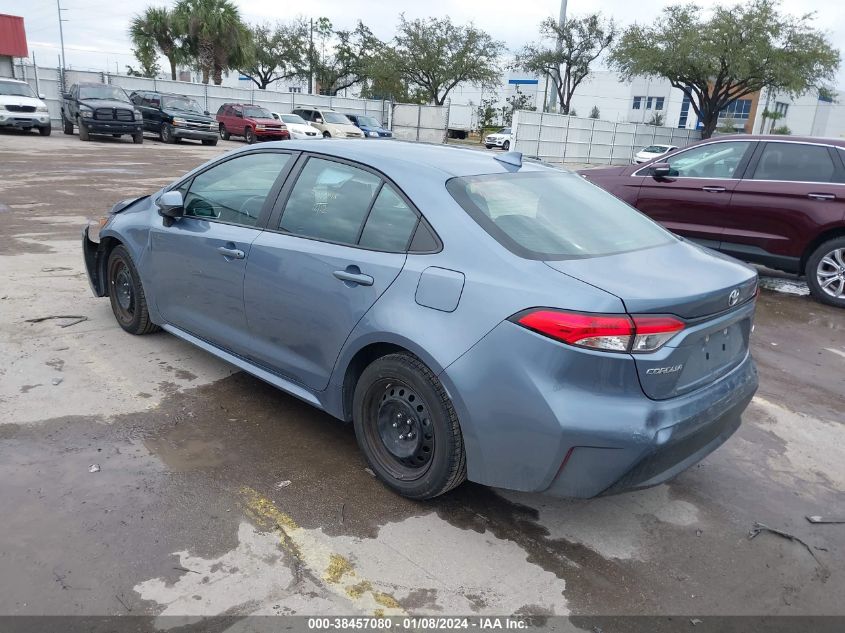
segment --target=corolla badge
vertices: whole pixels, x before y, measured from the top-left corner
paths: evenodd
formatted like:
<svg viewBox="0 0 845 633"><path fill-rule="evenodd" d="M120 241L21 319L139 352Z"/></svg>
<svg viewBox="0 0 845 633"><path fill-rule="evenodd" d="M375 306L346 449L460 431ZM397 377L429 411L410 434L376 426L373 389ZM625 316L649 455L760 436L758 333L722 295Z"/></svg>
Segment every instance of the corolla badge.
<svg viewBox="0 0 845 633"><path fill-rule="evenodd" d="M683 368L684 364L679 364L674 366L651 368L646 371L646 375L658 375L674 373L679 371Z"/></svg>
<svg viewBox="0 0 845 633"><path fill-rule="evenodd" d="M737 304L739 300L740 296L740 289L735 289L729 294L728 301L728 305L731 307Z"/></svg>

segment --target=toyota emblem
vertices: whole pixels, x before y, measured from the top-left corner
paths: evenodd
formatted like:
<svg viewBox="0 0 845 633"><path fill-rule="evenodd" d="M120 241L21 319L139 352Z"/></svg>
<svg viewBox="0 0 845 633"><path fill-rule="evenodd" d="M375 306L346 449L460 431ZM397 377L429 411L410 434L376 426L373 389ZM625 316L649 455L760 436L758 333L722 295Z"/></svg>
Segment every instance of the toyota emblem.
<svg viewBox="0 0 845 633"><path fill-rule="evenodd" d="M739 289L734 289L729 295L728 301L728 305L732 307L738 303L740 297L740 293Z"/></svg>

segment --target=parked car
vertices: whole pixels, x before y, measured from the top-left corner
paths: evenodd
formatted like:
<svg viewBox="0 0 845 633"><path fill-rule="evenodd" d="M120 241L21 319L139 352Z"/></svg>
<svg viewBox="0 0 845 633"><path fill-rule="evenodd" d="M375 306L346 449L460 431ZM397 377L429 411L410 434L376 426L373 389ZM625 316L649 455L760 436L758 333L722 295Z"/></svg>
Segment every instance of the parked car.
<svg viewBox="0 0 845 633"><path fill-rule="evenodd" d="M73 135L74 126L78 127L80 140L89 142L91 134L110 135L116 137L129 134L137 145L143 143L143 125L141 112L133 105L125 91L118 86L96 83L78 83L71 86L70 91L63 94L63 101L61 109L61 117L63 132L68 135Z"/></svg>
<svg viewBox="0 0 845 633"><path fill-rule="evenodd" d="M845 140L775 136L737 135L707 140L641 166L616 167L581 171L584 177L616 195L678 234L738 258L788 272L805 275L812 294L817 300L845 308Z"/></svg>
<svg viewBox="0 0 845 633"><path fill-rule="evenodd" d="M505 127L496 132L485 137L485 145L487 149L491 149L494 147L498 147L508 151L510 148L512 138L511 129L510 127Z"/></svg>
<svg viewBox="0 0 845 633"><path fill-rule="evenodd" d="M221 106L217 112L216 119L219 125L219 135L224 140L228 140L232 136L242 136L248 144L266 140L285 140L290 138L290 134L284 125L273 117L271 113L259 105L227 103Z"/></svg>
<svg viewBox="0 0 845 633"><path fill-rule="evenodd" d="M108 296L118 324L129 333L144 334L162 328L354 426L357 440L373 472L391 488L408 497L424 499L441 494L468 479L486 485L582 498L654 485L683 471L722 444L736 429L758 383L749 347L758 281L755 269L679 238L575 174L517 158L420 143L325 140L277 143L225 153L154 194L118 203L108 215L84 230L83 251L90 282L96 296Z"/></svg>
<svg viewBox="0 0 845 633"><path fill-rule="evenodd" d="M354 114L346 114L347 118L364 133L365 137L376 138L392 138L392 132L384 127L381 122L373 116Z"/></svg>
<svg viewBox="0 0 845 633"><path fill-rule="evenodd" d="M344 115L340 113L329 109L306 107L301 107L293 110L293 113L298 115L314 127L326 138L332 137L337 138L364 138L364 133L357 127Z"/></svg>
<svg viewBox="0 0 845 633"><path fill-rule="evenodd" d="M44 95L36 95L30 86L25 82L12 79L0 78L0 128L26 130L37 129L42 136L50 136L52 128L48 109L44 101Z"/></svg>
<svg viewBox="0 0 845 633"><path fill-rule="evenodd" d="M289 132L292 139L299 139L304 140L322 138L322 136L317 129L311 126L297 114L286 114L273 112L272 116L277 120L284 124Z"/></svg>
<svg viewBox="0 0 845 633"><path fill-rule="evenodd" d="M678 147L664 144L654 144L644 148L635 154L632 164L639 164L647 162L659 157L667 154L670 152L678 149Z"/></svg>
<svg viewBox="0 0 845 633"><path fill-rule="evenodd" d="M184 139L200 140L203 145L216 145L219 137L218 124L200 104L190 97L176 94L153 91L135 91L129 97L142 114L144 131L155 133L163 143L175 143Z"/></svg>

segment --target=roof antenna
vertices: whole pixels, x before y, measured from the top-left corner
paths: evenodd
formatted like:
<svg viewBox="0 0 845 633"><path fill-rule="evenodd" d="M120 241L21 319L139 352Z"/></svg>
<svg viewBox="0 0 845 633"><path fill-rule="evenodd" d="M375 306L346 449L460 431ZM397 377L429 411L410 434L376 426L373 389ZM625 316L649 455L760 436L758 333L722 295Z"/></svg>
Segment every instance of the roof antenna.
<svg viewBox="0 0 845 633"><path fill-rule="evenodd" d="M522 153L517 151L509 151L501 155L495 156L495 159L501 162L518 167L518 168L522 166Z"/></svg>

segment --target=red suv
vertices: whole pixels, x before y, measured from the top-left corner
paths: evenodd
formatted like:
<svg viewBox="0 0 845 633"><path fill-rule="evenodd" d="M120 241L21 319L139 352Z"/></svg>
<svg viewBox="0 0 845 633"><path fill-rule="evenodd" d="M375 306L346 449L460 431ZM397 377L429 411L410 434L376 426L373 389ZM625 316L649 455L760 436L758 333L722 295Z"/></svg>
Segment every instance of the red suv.
<svg viewBox="0 0 845 633"><path fill-rule="evenodd" d="M290 135L284 124L274 118L270 112L262 107L250 104L225 104L219 108L216 115L220 135L223 140L228 140L231 135L243 137L249 145L259 140L284 140L289 139Z"/></svg>
<svg viewBox="0 0 845 633"><path fill-rule="evenodd" d="M658 158L647 164L579 171L585 178L627 202L674 232L709 247L748 261L789 272L805 275L813 297L830 304L845 308L845 140L775 136L741 135L710 139Z"/></svg>

